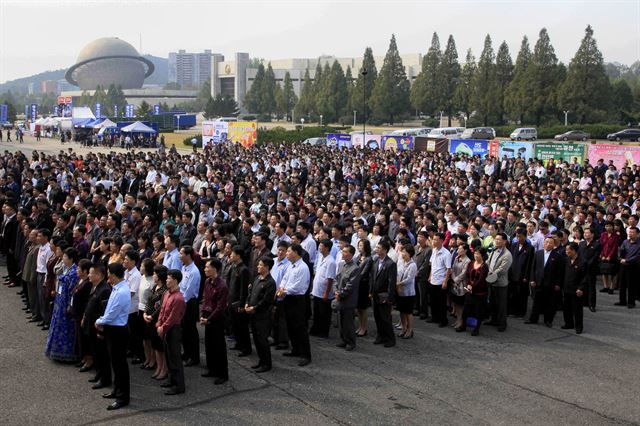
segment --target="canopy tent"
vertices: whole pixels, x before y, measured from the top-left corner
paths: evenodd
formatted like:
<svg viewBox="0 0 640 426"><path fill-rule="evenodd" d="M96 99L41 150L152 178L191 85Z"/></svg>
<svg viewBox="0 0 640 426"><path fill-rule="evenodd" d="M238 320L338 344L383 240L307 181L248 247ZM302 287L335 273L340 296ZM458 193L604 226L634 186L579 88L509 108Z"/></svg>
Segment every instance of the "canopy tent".
<svg viewBox="0 0 640 426"><path fill-rule="evenodd" d="M47 117L42 124L45 127L57 127L59 123L59 121L52 117Z"/></svg>
<svg viewBox="0 0 640 426"><path fill-rule="evenodd" d="M101 121L93 126L95 130L96 129L114 128L117 127L116 123L108 119L101 119Z"/></svg>
<svg viewBox="0 0 640 426"><path fill-rule="evenodd" d="M150 127L139 121L135 122L122 128L121 130L122 132L133 133L158 133L154 129Z"/></svg>
<svg viewBox="0 0 640 426"><path fill-rule="evenodd" d="M93 126L89 125L96 120L91 118L79 119L75 119L74 117L73 122L73 126L76 128L89 128Z"/></svg>
<svg viewBox="0 0 640 426"><path fill-rule="evenodd" d="M95 120L96 118L90 108L86 107L74 107L72 113L73 121L73 125L76 126L77 124L86 122L89 120Z"/></svg>

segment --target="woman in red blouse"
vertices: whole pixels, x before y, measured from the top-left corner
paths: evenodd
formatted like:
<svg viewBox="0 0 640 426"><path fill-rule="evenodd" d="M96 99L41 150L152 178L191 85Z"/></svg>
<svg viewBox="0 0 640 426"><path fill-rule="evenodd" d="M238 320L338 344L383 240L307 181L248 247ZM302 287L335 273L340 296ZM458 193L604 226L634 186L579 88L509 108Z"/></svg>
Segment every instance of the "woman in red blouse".
<svg viewBox="0 0 640 426"><path fill-rule="evenodd" d="M468 317L472 317L476 319L476 326L472 332L472 336L478 336L480 327L485 315L488 292L488 286L486 280L488 273L488 266L486 265L487 253L484 248L480 248L473 251L473 262L470 262L467 268L467 285L465 289L467 291L464 308L462 326L456 329L457 332L465 331Z"/></svg>
<svg viewBox="0 0 640 426"><path fill-rule="evenodd" d="M605 224L605 232L600 236L601 252L600 257L604 288L600 291L613 294L614 288L614 278L617 273L618 259L618 249L621 242L618 234L614 232L613 222L607 221Z"/></svg>

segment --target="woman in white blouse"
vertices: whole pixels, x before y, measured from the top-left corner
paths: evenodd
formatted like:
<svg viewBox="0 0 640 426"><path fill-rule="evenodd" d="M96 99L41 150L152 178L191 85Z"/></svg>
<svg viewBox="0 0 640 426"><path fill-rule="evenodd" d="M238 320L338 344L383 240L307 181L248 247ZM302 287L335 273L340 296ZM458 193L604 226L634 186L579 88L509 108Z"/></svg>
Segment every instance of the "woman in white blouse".
<svg viewBox="0 0 640 426"><path fill-rule="evenodd" d="M403 246L400 252L403 262L398 262L397 273L397 279L396 290L397 294L396 303L396 308L400 313L402 330L397 336L404 339L409 339L413 337L413 311L415 295L415 279L417 272L417 266L413 259L415 252L414 247L409 244Z"/></svg>
<svg viewBox="0 0 640 426"><path fill-rule="evenodd" d="M380 234L382 226L380 223L375 223L372 228L372 232L368 235L368 239L370 243L372 252L375 252L375 249L382 237Z"/></svg>
<svg viewBox="0 0 640 426"><path fill-rule="evenodd" d="M459 328L463 326L462 317L465 300L465 288L467 284L467 268L471 260L469 256L469 246L465 243L463 243L458 245L456 258L452 266L452 272L451 277L452 285L450 286L451 300L453 306L453 310L456 320L454 327Z"/></svg>

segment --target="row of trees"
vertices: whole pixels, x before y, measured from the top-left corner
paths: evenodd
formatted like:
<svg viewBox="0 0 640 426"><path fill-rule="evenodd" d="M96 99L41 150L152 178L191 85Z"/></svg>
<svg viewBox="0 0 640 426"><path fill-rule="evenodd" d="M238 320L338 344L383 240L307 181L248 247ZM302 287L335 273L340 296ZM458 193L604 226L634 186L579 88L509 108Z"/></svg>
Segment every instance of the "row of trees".
<svg viewBox="0 0 640 426"><path fill-rule="evenodd" d="M331 64L318 62L313 78L307 69L298 100L288 72L282 83L277 82L271 65L259 65L256 77L243 105L252 113L290 117L291 111L295 116L318 120L321 114L325 122L350 122L355 109L361 122L365 116L372 121L392 123L408 118L414 111L433 118L442 114L450 118L468 119L470 125L499 125L510 122L540 125L561 122L564 118L564 111L568 111L571 121L583 124L597 122L636 122L640 117L640 86L633 89L623 78L612 82L607 76L602 55L593 36L593 29L589 25L576 53L567 67L558 60L546 28L541 30L532 50L525 35L514 64L506 41L501 43L496 52L490 35L486 35L483 49L477 61L470 49L466 52L464 63L460 64L454 37L450 35L443 51L437 33L433 34L428 52L423 58L422 68L412 85L409 81L393 35L379 73L370 47L365 50L362 65L355 79L349 66L345 71L336 60Z"/></svg>
<svg viewBox="0 0 640 426"><path fill-rule="evenodd" d="M93 109L97 103L101 103L101 114L105 116L114 116L114 105L117 105L119 115L124 114L124 108L127 103L122 87L111 84L105 93L104 88L98 85L92 96L87 90L82 92L80 98L75 102L76 106L82 106L89 107Z"/></svg>

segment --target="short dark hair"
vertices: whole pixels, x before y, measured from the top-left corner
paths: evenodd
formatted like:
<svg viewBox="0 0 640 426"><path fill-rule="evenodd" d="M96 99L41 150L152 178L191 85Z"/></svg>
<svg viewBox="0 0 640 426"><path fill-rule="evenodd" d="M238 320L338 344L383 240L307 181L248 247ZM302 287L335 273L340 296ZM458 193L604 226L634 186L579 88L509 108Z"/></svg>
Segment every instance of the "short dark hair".
<svg viewBox="0 0 640 426"><path fill-rule="evenodd" d="M222 268L222 263L219 259L215 258L212 258L206 263L215 269L219 272Z"/></svg>
<svg viewBox="0 0 640 426"><path fill-rule="evenodd" d="M127 257L131 260L136 264L138 264L140 261L140 256L138 252L134 250L130 250L125 253L125 257Z"/></svg>
<svg viewBox="0 0 640 426"><path fill-rule="evenodd" d="M192 260L194 251L193 247L189 245L183 245L181 248L181 250L183 250L185 255L188 255Z"/></svg>
<svg viewBox="0 0 640 426"><path fill-rule="evenodd" d="M158 264L160 265L156 265L153 269L153 272L163 284L166 284L166 281L168 272L168 268L162 264Z"/></svg>
<svg viewBox="0 0 640 426"><path fill-rule="evenodd" d="M103 278L104 278L106 274L105 269L104 263L103 263L99 261L91 264L91 268L95 269L97 272L101 274Z"/></svg>
<svg viewBox="0 0 640 426"><path fill-rule="evenodd" d="M144 266L146 276L152 276L154 271L155 266L156 264L154 260L150 258L146 258L142 260L142 266Z"/></svg>
<svg viewBox="0 0 640 426"><path fill-rule="evenodd" d="M298 244L295 243L290 246L291 250L295 252L301 257L303 256L304 251L303 247L299 244Z"/></svg>
<svg viewBox="0 0 640 426"><path fill-rule="evenodd" d="M182 274L180 270L176 269L170 269L167 274L174 279L179 282L182 280Z"/></svg>
<svg viewBox="0 0 640 426"><path fill-rule="evenodd" d="M271 269L273 266L274 262L272 258L266 256L259 258L259 262L261 262L269 269Z"/></svg>
<svg viewBox="0 0 640 426"><path fill-rule="evenodd" d="M122 263L116 262L108 265L108 272L113 275L120 279L123 279L125 274L125 269Z"/></svg>
<svg viewBox="0 0 640 426"><path fill-rule="evenodd" d="M78 259L79 259L79 255L78 251L74 248L73 247L69 247L64 250L64 254L70 259L71 259L74 264L77 263Z"/></svg>
<svg viewBox="0 0 640 426"><path fill-rule="evenodd" d="M79 270L83 271L88 273L91 267L92 267L92 263L90 260L86 259L81 259L78 263L77 265Z"/></svg>

